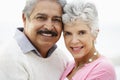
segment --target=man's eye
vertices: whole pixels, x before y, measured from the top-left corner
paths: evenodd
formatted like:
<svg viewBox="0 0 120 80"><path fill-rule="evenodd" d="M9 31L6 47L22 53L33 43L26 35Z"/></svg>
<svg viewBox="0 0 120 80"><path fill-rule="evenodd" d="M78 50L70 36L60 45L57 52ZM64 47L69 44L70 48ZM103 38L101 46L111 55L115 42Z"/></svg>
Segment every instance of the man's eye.
<svg viewBox="0 0 120 80"><path fill-rule="evenodd" d="M46 17L40 16L38 16L37 15L36 20L46 20Z"/></svg>
<svg viewBox="0 0 120 80"><path fill-rule="evenodd" d="M62 20L60 19L53 19L54 22L62 22Z"/></svg>

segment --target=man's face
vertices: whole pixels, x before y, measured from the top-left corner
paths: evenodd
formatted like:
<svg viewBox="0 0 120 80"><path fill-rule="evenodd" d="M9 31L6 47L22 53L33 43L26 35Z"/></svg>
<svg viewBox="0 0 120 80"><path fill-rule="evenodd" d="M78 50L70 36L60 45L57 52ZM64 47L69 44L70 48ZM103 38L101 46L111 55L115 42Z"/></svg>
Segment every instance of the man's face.
<svg viewBox="0 0 120 80"><path fill-rule="evenodd" d="M49 47L49 48L55 44L58 40L60 37L62 29L62 21L61 17L62 15L62 11L61 7L58 3L54 2L46 1L42 0L44 1L39 1L32 12L29 19L26 18L26 20L24 20L24 31L27 36L35 47L39 48L42 47L47 47L45 48Z"/></svg>

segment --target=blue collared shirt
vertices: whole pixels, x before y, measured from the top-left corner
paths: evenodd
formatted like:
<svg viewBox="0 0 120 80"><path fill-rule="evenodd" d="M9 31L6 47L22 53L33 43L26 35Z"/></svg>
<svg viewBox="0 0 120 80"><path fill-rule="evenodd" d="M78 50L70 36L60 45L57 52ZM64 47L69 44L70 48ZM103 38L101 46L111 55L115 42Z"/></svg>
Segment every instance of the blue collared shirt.
<svg viewBox="0 0 120 80"><path fill-rule="evenodd" d="M35 48L26 36L23 32L23 28L17 28L14 38L15 38L18 44L23 52L24 53L29 53L27 52L33 51L39 56L41 56L37 49ZM48 52L47 56L48 58L57 47L57 45L54 45Z"/></svg>

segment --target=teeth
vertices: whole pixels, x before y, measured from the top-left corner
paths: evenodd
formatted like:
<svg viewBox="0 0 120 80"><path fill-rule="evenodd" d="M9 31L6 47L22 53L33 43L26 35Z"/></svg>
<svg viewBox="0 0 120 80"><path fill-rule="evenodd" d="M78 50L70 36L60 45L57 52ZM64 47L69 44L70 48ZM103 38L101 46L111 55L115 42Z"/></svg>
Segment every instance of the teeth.
<svg viewBox="0 0 120 80"><path fill-rule="evenodd" d="M75 51L81 49L78 47L72 49L75 50Z"/></svg>
<svg viewBox="0 0 120 80"><path fill-rule="evenodd" d="M50 37L53 35L51 34L47 34L43 33L42 35Z"/></svg>
<svg viewBox="0 0 120 80"><path fill-rule="evenodd" d="M83 47L84 46L80 47L72 47L72 48L74 51L78 51L82 49Z"/></svg>

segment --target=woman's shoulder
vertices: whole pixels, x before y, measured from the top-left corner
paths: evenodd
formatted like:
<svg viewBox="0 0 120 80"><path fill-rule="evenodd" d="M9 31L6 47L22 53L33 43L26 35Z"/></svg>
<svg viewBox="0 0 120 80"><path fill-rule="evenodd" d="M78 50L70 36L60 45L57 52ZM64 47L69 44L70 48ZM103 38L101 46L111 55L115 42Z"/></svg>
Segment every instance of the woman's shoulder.
<svg viewBox="0 0 120 80"><path fill-rule="evenodd" d="M113 68L114 67L111 61L109 60L111 59L106 58L108 57L102 56L97 60L96 59L96 64L98 67L105 68L110 69L108 68Z"/></svg>
<svg viewBox="0 0 120 80"><path fill-rule="evenodd" d="M89 74L90 77L90 75L96 77L96 78L100 78L100 80L109 80L110 79L110 80L115 80L116 77L116 75L115 75L115 70L113 65L112 62L107 58L105 56L101 56L98 60L96 60L95 65L91 71L91 73ZM108 78L109 77L109 79ZM110 78L111 78L111 79Z"/></svg>

